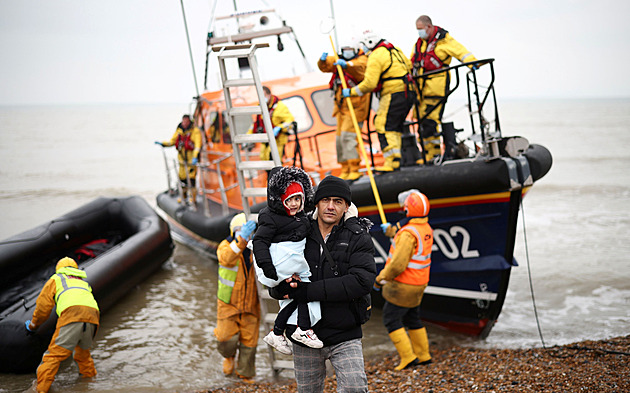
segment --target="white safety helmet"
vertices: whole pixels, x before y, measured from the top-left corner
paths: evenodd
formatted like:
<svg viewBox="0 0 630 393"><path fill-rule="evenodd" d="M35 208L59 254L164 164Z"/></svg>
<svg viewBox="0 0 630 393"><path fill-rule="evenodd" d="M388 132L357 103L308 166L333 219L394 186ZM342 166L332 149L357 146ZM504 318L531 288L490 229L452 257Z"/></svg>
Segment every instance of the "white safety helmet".
<svg viewBox="0 0 630 393"><path fill-rule="evenodd" d="M359 45L357 41L350 41L352 42L347 42L343 44L340 48L340 57L345 58L343 59L349 60L353 59L358 54L359 50Z"/></svg>
<svg viewBox="0 0 630 393"><path fill-rule="evenodd" d="M376 45L382 40L382 37L379 35L370 30L366 30L365 32L364 30L362 37L360 38L360 42L364 45L370 50L373 50Z"/></svg>

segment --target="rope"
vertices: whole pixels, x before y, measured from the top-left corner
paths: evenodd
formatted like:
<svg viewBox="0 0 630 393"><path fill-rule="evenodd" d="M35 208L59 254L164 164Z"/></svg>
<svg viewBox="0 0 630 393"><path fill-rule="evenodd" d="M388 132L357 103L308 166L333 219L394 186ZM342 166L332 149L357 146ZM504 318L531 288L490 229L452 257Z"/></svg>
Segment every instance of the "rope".
<svg viewBox="0 0 630 393"><path fill-rule="evenodd" d="M530 290L535 317L540 338L544 350L562 349L562 348L552 347L547 347L544 341L534 296L533 283L532 281L529 257L527 241L523 204L521 198L521 208L523 224L523 229L527 264ZM567 346L563 348L567 349L582 351L587 351L600 352L605 354L622 355L630 355L629 352L610 350L599 348L593 348L575 345L573 346ZM567 356L551 355L555 357L569 357Z"/></svg>
<svg viewBox="0 0 630 393"><path fill-rule="evenodd" d="M190 57L194 81L197 95L198 98L200 94L197 81L196 74L191 46L187 22L183 3L183 0L180 0L185 30L188 44L189 54Z"/></svg>
<svg viewBox="0 0 630 393"><path fill-rule="evenodd" d="M533 284L531 273L530 260L529 256L527 239L526 234L526 230L524 210L523 206L522 197L520 202L522 217L523 229L526 257L530 290L535 318L539 335L543 348L547 349L543 336L542 332L536 304L535 299L534 293Z"/></svg>

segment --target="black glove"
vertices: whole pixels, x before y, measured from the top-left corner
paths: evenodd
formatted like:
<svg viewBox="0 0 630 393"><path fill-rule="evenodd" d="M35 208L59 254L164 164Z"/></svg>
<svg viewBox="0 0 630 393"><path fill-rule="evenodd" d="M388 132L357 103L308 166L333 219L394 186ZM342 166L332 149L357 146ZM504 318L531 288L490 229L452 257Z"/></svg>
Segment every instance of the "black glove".
<svg viewBox="0 0 630 393"><path fill-rule="evenodd" d="M268 278L272 280L278 280L278 278L276 270L272 264L270 263L268 264L262 268L264 275Z"/></svg>
<svg viewBox="0 0 630 393"><path fill-rule="evenodd" d="M283 280L275 287L269 288L268 291L270 296L275 299L280 300L284 299L284 296L294 292L296 291L296 288L292 288L289 283L284 280Z"/></svg>
<svg viewBox="0 0 630 393"><path fill-rule="evenodd" d="M304 303L308 302L307 297L307 291L308 285L311 283L307 282L299 282L297 287L293 292L289 294L289 298L296 300L299 303Z"/></svg>

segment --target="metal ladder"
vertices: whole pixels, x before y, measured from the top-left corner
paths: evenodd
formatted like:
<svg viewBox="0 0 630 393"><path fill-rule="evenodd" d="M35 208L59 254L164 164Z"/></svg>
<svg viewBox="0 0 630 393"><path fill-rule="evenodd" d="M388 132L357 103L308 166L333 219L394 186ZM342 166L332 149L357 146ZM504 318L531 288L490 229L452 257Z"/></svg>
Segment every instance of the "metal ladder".
<svg viewBox="0 0 630 393"><path fill-rule="evenodd" d="M221 46L213 46L212 50L218 52L218 60L226 107L226 111L233 150L233 154L243 207L247 220L254 219L258 215L251 212L250 198L262 197L267 198L266 187L248 187L245 177L245 172L251 171L270 170L274 167L282 165L274 135L268 108L265 100L255 55L255 51L259 48L270 47L266 42L257 44L236 44ZM230 87L255 86L259 102L258 106L233 106ZM261 115L266 133L238 134L236 130L235 116ZM268 143L271 151L271 160L266 161L258 160L243 160L241 154L243 145L252 143ZM249 62L252 78L229 79L226 66L226 59L244 59ZM267 290L257 281L258 291L261 308L261 318L267 332L272 331L276 314L269 312L266 302L273 299L269 296ZM277 359L274 349L269 346L269 353L272 369L276 377L284 369L293 369L293 361Z"/></svg>

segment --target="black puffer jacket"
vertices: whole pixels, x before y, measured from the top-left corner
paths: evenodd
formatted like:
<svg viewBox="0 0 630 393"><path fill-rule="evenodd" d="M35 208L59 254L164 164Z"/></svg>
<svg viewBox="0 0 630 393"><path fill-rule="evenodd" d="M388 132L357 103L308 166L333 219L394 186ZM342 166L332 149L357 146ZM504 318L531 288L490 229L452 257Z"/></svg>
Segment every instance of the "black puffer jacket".
<svg viewBox="0 0 630 393"><path fill-rule="evenodd" d="M311 221L312 231L307 238L305 256L312 274L311 281L307 288L307 301L321 301L322 318L313 328L319 338L323 341L325 346L338 344L353 339L362 338L361 324L357 319L353 301L370 292L376 276L376 270L373 244L368 230L372 223L368 220L351 217L334 227L325 244L337 266L337 274L323 252L320 253L320 244L317 238L319 236L317 222ZM281 293L277 290L271 289L270 294L276 298L281 298ZM287 337L295 330L295 326L288 326L287 331Z"/></svg>
<svg viewBox="0 0 630 393"><path fill-rule="evenodd" d="M307 217L304 210L293 216L289 216L284 209L281 198L290 183L297 182L301 184L305 194L305 205L308 212L312 206L314 193L310 178L303 170L293 167L276 167L270 172L267 190L267 206L259 212L258 226L253 239L253 247L256 263L263 271L272 270L273 264L269 250L270 244L285 241L299 241L305 238L310 231L310 221Z"/></svg>

